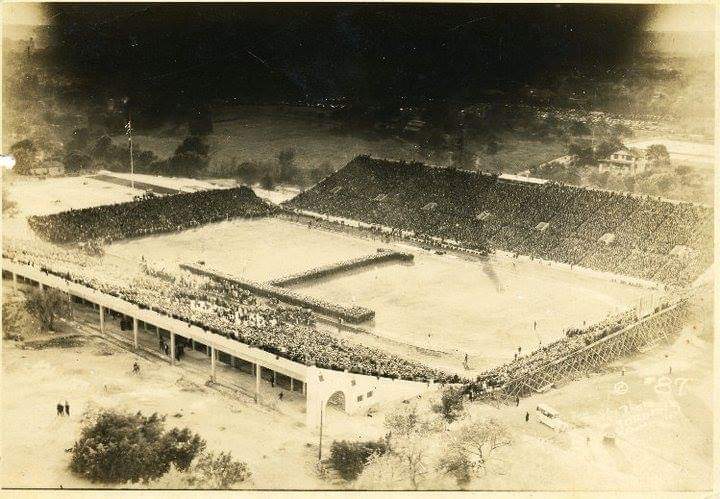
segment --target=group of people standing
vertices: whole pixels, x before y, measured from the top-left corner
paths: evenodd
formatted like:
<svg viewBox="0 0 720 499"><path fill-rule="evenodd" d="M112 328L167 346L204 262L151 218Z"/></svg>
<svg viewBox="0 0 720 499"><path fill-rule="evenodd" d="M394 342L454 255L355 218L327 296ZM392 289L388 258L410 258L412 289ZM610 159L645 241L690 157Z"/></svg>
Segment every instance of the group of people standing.
<svg viewBox="0 0 720 499"><path fill-rule="evenodd" d="M70 416L70 407L67 401L66 400L63 404L59 402L56 407L58 417L59 416Z"/></svg>

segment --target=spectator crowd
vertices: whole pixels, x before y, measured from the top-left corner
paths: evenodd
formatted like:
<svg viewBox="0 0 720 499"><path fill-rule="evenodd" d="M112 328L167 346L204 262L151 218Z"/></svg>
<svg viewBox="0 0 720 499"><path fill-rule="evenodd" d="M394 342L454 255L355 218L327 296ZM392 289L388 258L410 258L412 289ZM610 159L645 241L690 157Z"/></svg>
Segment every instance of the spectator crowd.
<svg viewBox="0 0 720 499"><path fill-rule="evenodd" d="M276 209L262 200L249 188L244 186L239 188L209 190L187 193L142 198L129 202L72 210L44 216L34 216L29 218L29 225L42 237L55 243L77 243L89 241L109 242L130 238L183 230L211 223L240 217L247 218L269 216Z"/></svg>
<svg viewBox="0 0 720 499"><path fill-rule="evenodd" d="M466 248L486 247L548 260L675 285L685 285L691 282L712 263L713 213L711 208L689 203L677 203L646 196L641 197L623 193L588 189L554 183L537 183L503 179L495 175L453 169L429 167L421 164L389 161L359 156L345 167L288 202L286 206L397 229L398 233L409 232L416 238L438 238L455 242Z"/></svg>

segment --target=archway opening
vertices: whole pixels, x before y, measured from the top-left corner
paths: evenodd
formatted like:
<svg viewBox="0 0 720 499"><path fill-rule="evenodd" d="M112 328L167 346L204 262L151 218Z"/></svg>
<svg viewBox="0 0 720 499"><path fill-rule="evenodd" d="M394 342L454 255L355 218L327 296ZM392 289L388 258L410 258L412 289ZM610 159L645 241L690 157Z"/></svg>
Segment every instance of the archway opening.
<svg viewBox="0 0 720 499"><path fill-rule="evenodd" d="M329 408L337 410L343 412L345 412L346 403L345 396L344 392L340 391L336 391L328 398L326 406Z"/></svg>

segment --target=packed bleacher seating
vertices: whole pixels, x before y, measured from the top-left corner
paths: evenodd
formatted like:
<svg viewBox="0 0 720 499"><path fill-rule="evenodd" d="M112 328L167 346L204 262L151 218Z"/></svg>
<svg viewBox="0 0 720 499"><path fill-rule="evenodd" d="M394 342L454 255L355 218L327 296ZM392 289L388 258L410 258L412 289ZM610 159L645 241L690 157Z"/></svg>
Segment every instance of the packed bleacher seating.
<svg viewBox="0 0 720 499"><path fill-rule="evenodd" d="M453 241L465 247L488 247L494 249L675 285L685 285L691 282L712 263L713 213L710 207L614 192L588 189L549 182L540 184L506 179L494 175L458 170L430 167L417 163L396 162L359 156L343 168L287 203L286 207L346 218L412 232L418 237L431 236ZM679 246L688 248L682 255L673 250ZM542 231L536 227L542 222L549 224ZM607 234L609 242L600 241Z"/></svg>
<svg viewBox="0 0 720 499"><path fill-rule="evenodd" d="M75 243L94 240L108 242L166 232L172 232L239 217L247 218L271 215L275 208L261 200L248 186L238 188L210 190L144 198L128 202L67 211L45 216L34 216L29 218L29 224L40 236L50 241L60 243Z"/></svg>
<svg viewBox="0 0 720 499"><path fill-rule="evenodd" d="M135 262L117 262L106 256L101 260L81 252L37 242L16 242L5 240L3 244L3 257L32 266L45 272L122 299L143 308L163 314L299 363L337 370L348 370L355 373L413 380L459 383L461 378L391 354L342 339L316 328L310 312L297 307L280 306L275 300L262 300L248 292L229 283L220 283L188 273L155 268L152 264L140 266Z"/></svg>

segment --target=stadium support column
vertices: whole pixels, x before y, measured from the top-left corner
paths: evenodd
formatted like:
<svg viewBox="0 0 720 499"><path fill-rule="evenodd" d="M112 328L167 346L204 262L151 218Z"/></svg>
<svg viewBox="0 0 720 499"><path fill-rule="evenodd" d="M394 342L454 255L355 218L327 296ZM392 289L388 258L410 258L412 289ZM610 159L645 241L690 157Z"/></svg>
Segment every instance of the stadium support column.
<svg viewBox="0 0 720 499"><path fill-rule="evenodd" d="M13 291L16 292L17 292L17 275L14 271L12 274L13 286Z"/></svg>
<svg viewBox="0 0 720 499"><path fill-rule="evenodd" d="M135 317L133 317L133 337L134 347L137 351L138 347L138 319Z"/></svg>
<svg viewBox="0 0 720 499"><path fill-rule="evenodd" d="M104 306L100 305L99 306L100 326L100 332L104 334L105 310Z"/></svg>
<svg viewBox="0 0 720 499"><path fill-rule="evenodd" d="M293 392L294 392L294 378L290 377L290 391Z"/></svg>
<svg viewBox="0 0 720 499"><path fill-rule="evenodd" d="M256 380L255 389L255 396L256 402L258 401L260 388L261 372L261 366L258 364L256 364L255 367Z"/></svg>
<svg viewBox="0 0 720 499"><path fill-rule="evenodd" d="M175 340L175 334L173 331L169 331L170 333L170 360L171 364L175 364L175 347L176 349Z"/></svg>
<svg viewBox="0 0 720 499"><path fill-rule="evenodd" d="M216 352L215 347L211 346L210 345L211 361L211 376L213 381L215 380L216 376Z"/></svg>

